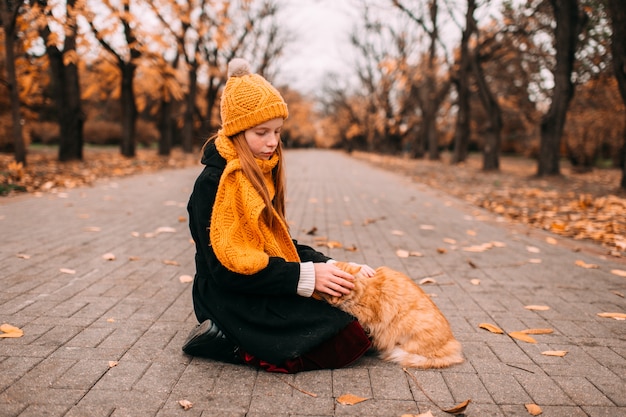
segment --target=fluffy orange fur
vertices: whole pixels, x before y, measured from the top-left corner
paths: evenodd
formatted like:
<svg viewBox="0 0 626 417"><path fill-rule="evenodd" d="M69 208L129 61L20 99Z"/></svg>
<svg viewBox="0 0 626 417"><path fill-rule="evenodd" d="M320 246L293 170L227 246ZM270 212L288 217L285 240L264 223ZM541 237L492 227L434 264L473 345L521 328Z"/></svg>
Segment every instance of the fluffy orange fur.
<svg viewBox="0 0 626 417"><path fill-rule="evenodd" d="M436 305L424 291L406 275L386 267L378 268L374 276L368 277L359 273L360 267L353 264L338 262L337 266L355 276L355 288L350 294L339 297L334 297L324 294L317 294L332 305L356 317L372 339L372 344L378 351L382 359L399 363L406 367L429 368L441 368L460 363L464 361L461 351L461 345L454 337L448 322Z"/></svg>

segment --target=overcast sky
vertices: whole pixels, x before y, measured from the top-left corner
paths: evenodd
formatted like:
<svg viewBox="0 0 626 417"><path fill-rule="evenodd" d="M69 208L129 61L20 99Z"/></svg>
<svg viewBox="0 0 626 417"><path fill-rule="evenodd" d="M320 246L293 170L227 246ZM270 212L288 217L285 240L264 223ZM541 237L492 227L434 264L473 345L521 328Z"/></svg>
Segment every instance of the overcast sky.
<svg viewBox="0 0 626 417"><path fill-rule="evenodd" d="M312 92L320 88L323 82L324 74L331 72L345 72L349 70L349 66L351 49L348 43L349 34L353 24L354 7L352 1L340 0L281 0L285 5L282 14L284 24L289 32L293 34L293 41L288 46L285 54L281 59L281 68L278 83L284 83L307 93Z"/></svg>

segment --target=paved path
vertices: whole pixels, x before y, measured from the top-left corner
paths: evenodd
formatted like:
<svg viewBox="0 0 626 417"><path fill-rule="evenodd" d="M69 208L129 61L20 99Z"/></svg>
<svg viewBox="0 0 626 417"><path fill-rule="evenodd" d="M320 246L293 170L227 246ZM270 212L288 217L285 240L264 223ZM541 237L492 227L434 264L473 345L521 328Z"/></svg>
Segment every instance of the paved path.
<svg viewBox="0 0 626 417"><path fill-rule="evenodd" d="M181 283L180 276L193 275L193 247L187 230L185 205L198 168L169 171L98 183L94 186L53 194L0 199L0 323L9 323L25 330L22 338L0 339L0 416L112 416L257 416L397 416L431 412L436 416L447 415L440 410L471 398L467 416L528 416L525 403L539 404L545 416L626 416L626 322L596 316L601 312L626 312L626 280L609 272L626 266L584 251L572 251L574 245L550 244L540 235L527 233L465 203L391 173L367 165L336 151L288 151L288 212L294 237L313 245L326 239L342 243L343 248L318 247L333 257L400 269L417 281L430 277L435 283L422 285L448 318L465 351L466 363L443 370L402 370L399 366L366 356L350 368L281 376L183 355L179 347L194 324L189 283ZM538 343L530 344L478 328L485 321L510 332L531 328L551 328L554 333L534 336ZM339 404L336 399L347 392L368 399L353 406ZM482 252L469 252L462 249L491 242L503 243ZM564 358L541 355L547 351L566 350ZM579 259L600 268L587 270L574 264ZM399 257L397 250L420 252L422 256ZM186 398L194 406L185 412L177 402ZM549 306L547 311L527 310L528 305Z"/></svg>

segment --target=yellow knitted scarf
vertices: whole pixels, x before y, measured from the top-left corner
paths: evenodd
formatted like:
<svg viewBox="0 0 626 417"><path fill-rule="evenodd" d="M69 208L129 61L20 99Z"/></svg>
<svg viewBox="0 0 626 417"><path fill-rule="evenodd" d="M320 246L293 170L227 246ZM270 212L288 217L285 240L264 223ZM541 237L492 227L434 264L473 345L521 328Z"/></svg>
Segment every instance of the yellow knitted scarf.
<svg viewBox="0 0 626 417"><path fill-rule="evenodd" d="M242 170L241 163L232 141L219 130L215 143L218 151L226 159L227 164L221 176L211 217L210 242L219 261L230 270L241 274L250 275L260 271L268 265L270 257L279 257L291 262L300 262L297 251L284 222L273 208L274 219L272 229L268 226L261 215L265 207L264 201ZM278 162L278 156L274 154L270 160L255 159L263 174L272 200L276 191L272 179L272 170Z"/></svg>

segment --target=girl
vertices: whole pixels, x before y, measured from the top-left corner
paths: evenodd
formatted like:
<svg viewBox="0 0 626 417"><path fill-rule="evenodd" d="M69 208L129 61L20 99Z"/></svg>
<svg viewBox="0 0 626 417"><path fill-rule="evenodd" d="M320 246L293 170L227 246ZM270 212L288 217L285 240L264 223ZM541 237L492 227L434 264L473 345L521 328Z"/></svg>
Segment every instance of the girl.
<svg viewBox="0 0 626 417"><path fill-rule="evenodd" d="M285 183L283 175L283 155L280 138L283 122L288 116L287 106L279 92L260 75L252 74L247 61L235 59L229 63L229 76L221 98L222 129L204 145L202 163L206 166L196 180L188 205L190 228L196 247L196 273L192 292L195 315L200 323L190 334L183 347L186 353L234 363L245 363L261 367L269 371L290 373L307 370L343 367L353 362L370 348L370 340L354 317L312 297L314 290L334 296L348 294L354 286L353 277L333 265L334 261L311 247L299 244L290 237L285 217ZM374 274L369 266L363 265L363 272Z"/></svg>

